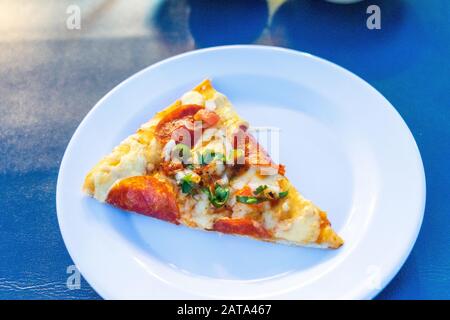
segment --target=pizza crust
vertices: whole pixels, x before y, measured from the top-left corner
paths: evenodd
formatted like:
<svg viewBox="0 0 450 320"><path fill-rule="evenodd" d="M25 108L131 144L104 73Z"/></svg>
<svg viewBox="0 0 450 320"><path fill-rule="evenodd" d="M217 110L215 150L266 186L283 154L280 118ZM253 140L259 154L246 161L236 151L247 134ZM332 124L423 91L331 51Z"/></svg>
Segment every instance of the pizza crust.
<svg viewBox="0 0 450 320"><path fill-rule="evenodd" d="M111 188L114 184L122 179L134 176L141 176L153 171L159 162L160 146L159 144L148 129L140 129L138 132L128 137L108 155L101 160L87 175L83 187L84 191L98 200L104 203Z"/></svg>

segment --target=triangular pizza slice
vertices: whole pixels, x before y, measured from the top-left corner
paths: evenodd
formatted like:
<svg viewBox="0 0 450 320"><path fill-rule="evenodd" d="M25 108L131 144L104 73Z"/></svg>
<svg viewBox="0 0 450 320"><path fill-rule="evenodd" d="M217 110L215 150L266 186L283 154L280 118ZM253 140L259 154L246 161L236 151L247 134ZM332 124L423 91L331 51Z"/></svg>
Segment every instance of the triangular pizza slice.
<svg viewBox="0 0 450 320"><path fill-rule="evenodd" d="M213 88L210 80L205 80L170 106L158 113L135 133L127 138L87 174L83 188L88 195L122 209L194 228L250 237L266 241L325 248L338 248L344 243L332 228L325 213L310 201L303 198L286 177L284 166L274 163L267 153L250 133L248 123L240 118L227 98Z"/></svg>

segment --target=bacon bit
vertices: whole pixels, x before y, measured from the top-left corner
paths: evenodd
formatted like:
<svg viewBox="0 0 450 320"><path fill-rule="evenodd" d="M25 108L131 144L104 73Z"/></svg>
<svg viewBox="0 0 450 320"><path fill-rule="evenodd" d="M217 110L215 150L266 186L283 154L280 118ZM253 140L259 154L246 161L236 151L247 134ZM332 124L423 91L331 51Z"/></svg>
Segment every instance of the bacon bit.
<svg viewBox="0 0 450 320"><path fill-rule="evenodd" d="M205 125L206 127L210 127L215 125L220 119L220 118L214 111L210 111L205 109L200 109L194 116L194 120L198 121L202 121Z"/></svg>
<svg viewBox="0 0 450 320"><path fill-rule="evenodd" d="M281 164L279 164L278 167L278 172L279 174L284 176L286 172L285 166Z"/></svg>
<svg viewBox="0 0 450 320"><path fill-rule="evenodd" d="M161 163L161 169L165 174L169 176L173 175L178 171L183 169L183 165L181 162L165 161Z"/></svg>

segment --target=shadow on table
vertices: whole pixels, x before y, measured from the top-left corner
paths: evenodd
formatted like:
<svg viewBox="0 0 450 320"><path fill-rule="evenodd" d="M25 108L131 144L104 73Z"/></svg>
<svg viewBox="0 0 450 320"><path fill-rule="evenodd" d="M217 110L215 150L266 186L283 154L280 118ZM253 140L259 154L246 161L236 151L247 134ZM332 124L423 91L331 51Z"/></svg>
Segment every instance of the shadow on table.
<svg viewBox="0 0 450 320"><path fill-rule="evenodd" d="M419 52L410 50L411 44L422 32L420 25L411 9L410 5L404 1L373 0L369 2L365 1L349 5L339 5L323 1L309 0L289 0L282 4L274 14L270 28L272 39L274 44L288 47L303 51L325 58L342 65L359 74L374 77L383 77L407 67L418 58ZM367 19L370 15L365 12L369 5L379 5L381 13L381 29L369 30L366 24Z"/></svg>
<svg viewBox="0 0 450 320"><path fill-rule="evenodd" d="M193 49L193 47L188 26L189 11L189 7L186 0L165 0L157 7L156 11L150 11L147 16L146 24L149 29L155 29L158 43L164 46L166 50L173 54L183 51Z"/></svg>
<svg viewBox="0 0 450 320"><path fill-rule="evenodd" d="M191 12L189 22L190 31L198 47L203 47L232 44L242 44L251 43L258 39L267 24L269 12L266 0L248 0L244 1L240 0L216 1L200 0L190 0Z"/></svg>

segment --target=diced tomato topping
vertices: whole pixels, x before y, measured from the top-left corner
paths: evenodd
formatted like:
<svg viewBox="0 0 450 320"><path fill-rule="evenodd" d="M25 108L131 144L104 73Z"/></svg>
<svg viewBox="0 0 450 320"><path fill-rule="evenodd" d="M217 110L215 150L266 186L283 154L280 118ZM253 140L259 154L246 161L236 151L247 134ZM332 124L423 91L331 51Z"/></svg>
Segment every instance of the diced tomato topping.
<svg viewBox="0 0 450 320"><path fill-rule="evenodd" d="M253 194L251 188L247 185L245 186L241 189L236 192L236 195L241 196L252 196Z"/></svg>
<svg viewBox="0 0 450 320"><path fill-rule="evenodd" d="M173 175L178 171L183 169L183 165L181 162L163 161L160 166L161 170L167 175L169 176Z"/></svg>
<svg viewBox="0 0 450 320"><path fill-rule="evenodd" d="M215 125L220 119L219 115L216 114L218 113L204 109L200 109L194 116L194 120L198 121L202 121L206 127L210 127Z"/></svg>

